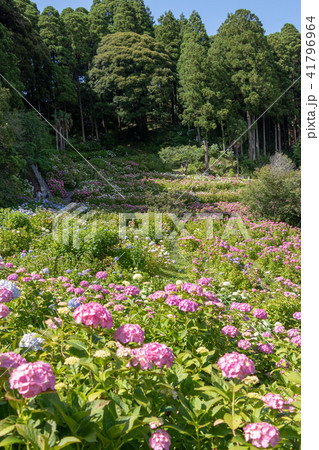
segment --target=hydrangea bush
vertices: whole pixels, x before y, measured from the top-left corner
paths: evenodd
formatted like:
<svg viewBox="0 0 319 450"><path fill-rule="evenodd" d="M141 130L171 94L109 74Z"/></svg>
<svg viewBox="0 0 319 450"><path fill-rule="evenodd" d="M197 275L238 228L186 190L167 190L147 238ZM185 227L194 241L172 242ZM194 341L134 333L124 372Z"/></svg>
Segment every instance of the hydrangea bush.
<svg viewBox="0 0 319 450"><path fill-rule="evenodd" d="M242 204L226 203L232 192L236 200L244 183L239 180L217 180L211 193L209 180L200 177L194 189L200 195L189 202L189 211L210 212L213 208L207 197L216 196L215 209L239 212L250 235L249 239L235 234L224 235L228 220L217 220L213 239L207 239L203 221L193 218L187 225L188 236L178 235L178 255L170 253L169 237L175 227L169 217L162 217L163 239L156 239L151 218L150 237L138 236L134 224L129 224L126 236L117 237L118 222L114 214L105 226L102 212L98 213L97 235L90 239L90 220L80 229L81 245L75 248L52 239L52 210L24 208L0 219L0 244L4 243L4 259L0 259L0 328L2 349L0 355L0 445L14 448L127 449L207 449L300 448L300 361L301 339L300 284L300 230L284 224L258 219ZM134 173L132 185L141 196L150 183L162 186L171 183L186 191L194 180L143 175L144 179ZM118 201L118 210L125 207Z"/></svg>

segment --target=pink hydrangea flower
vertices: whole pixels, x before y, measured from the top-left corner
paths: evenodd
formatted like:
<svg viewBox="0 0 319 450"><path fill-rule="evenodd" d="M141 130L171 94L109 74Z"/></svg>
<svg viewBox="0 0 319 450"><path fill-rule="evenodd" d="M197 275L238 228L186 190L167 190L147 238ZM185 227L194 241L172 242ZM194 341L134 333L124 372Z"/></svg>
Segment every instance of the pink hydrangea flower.
<svg viewBox="0 0 319 450"><path fill-rule="evenodd" d="M252 308L252 306L250 304L246 303L241 303L235 302L230 305L230 310L238 310L242 312L251 312Z"/></svg>
<svg viewBox="0 0 319 450"><path fill-rule="evenodd" d="M132 348L130 355L133 359L127 364L127 368L128 367L140 365L141 370L151 370L152 368L152 361L148 359L148 358L145 351L145 347L143 346L144 347L133 349Z"/></svg>
<svg viewBox="0 0 319 450"><path fill-rule="evenodd" d="M176 285L174 284L169 284L165 286L165 289L164 287L165 292L178 292L178 289Z"/></svg>
<svg viewBox="0 0 319 450"><path fill-rule="evenodd" d="M140 291L139 288L133 285L129 285L131 286L127 286L124 290L124 295L128 295L133 296L139 295Z"/></svg>
<svg viewBox="0 0 319 450"><path fill-rule="evenodd" d="M162 298L166 298L168 294L167 293L167 292L159 290L159 291L154 292L154 293L149 295L148 298L152 300L157 300Z"/></svg>
<svg viewBox="0 0 319 450"><path fill-rule="evenodd" d="M108 276L106 272L104 271L100 271L96 273L96 278L101 279L106 279Z"/></svg>
<svg viewBox="0 0 319 450"><path fill-rule="evenodd" d="M246 350L252 347L252 344L247 340L241 340L239 341L238 341L237 345L238 347L243 349Z"/></svg>
<svg viewBox="0 0 319 450"><path fill-rule="evenodd" d="M156 342L151 342L153 343L144 344L143 349L144 347L145 354L147 359L155 364L156 366L161 367L165 366L167 367L171 367L173 363L175 358L171 349L164 344L160 344Z"/></svg>
<svg viewBox="0 0 319 450"><path fill-rule="evenodd" d="M216 296L213 292L203 292L203 296L208 300L213 301L217 301L219 302L218 298Z"/></svg>
<svg viewBox="0 0 319 450"><path fill-rule="evenodd" d="M85 288L84 290L81 286L80 288L75 288L74 290L74 294L76 295L80 295L84 294L85 290Z"/></svg>
<svg viewBox="0 0 319 450"><path fill-rule="evenodd" d="M284 359L281 358L279 362L276 362L276 366L279 367L287 368L289 367L289 363Z"/></svg>
<svg viewBox="0 0 319 450"><path fill-rule="evenodd" d="M287 332L287 336L290 338L297 336L300 334L298 329L289 329Z"/></svg>
<svg viewBox="0 0 319 450"><path fill-rule="evenodd" d="M158 429L158 430L154 432L151 436L149 440L149 443L150 447L154 450L169 450L171 443L170 435L164 430L162 429Z"/></svg>
<svg viewBox="0 0 319 450"><path fill-rule="evenodd" d="M90 283L88 281L84 280L83 279L80 283L80 286L83 287L89 287L90 285Z"/></svg>
<svg viewBox="0 0 319 450"><path fill-rule="evenodd" d="M33 280L40 280L42 278L40 274L33 274L31 275L32 279Z"/></svg>
<svg viewBox="0 0 319 450"><path fill-rule="evenodd" d="M131 342L139 343L143 344L144 342L145 335L143 331L139 325L135 324L125 324L121 326L114 332L114 339L119 341L124 344Z"/></svg>
<svg viewBox="0 0 319 450"><path fill-rule="evenodd" d="M32 278L30 277L23 277L22 280L22 282L27 282L32 281Z"/></svg>
<svg viewBox="0 0 319 450"><path fill-rule="evenodd" d="M270 332L263 332L262 335L262 337L267 338L272 338L272 336Z"/></svg>
<svg viewBox="0 0 319 450"><path fill-rule="evenodd" d="M10 369L14 369L23 364L27 363L26 359L24 358L20 355L16 353L12 352L8 352L4 353L0 353L0 366L1 368Z"/></svg>
<svg viewBox="0 0 319 450"><path fill-rule="evenodd" d="M221 332L223 335L227 335L233 338L237 335L238 335L238 329L235 327L230 325L226 325L228 326L224 326L221 330Z"/></svg>
<svg viewBox="0 0 319 450"><path fill-rule="evenodd" d="M9 315L10 311L8 307L2 303L0 303L0 319L7 317Z"/></svg>
<svg viewBox="0 0 319 450"><path fill-rule="evenodd" d="M13 268L13 263L8 262L8 263L5 264L5 267L8 268Z"/></svg>
<svg viewBox="0 0 319 450"><path fill-rule="evenodd" d="M121 291L125 289L123 285L114 285L114 290L117 291Z"/></svg>
<svg viewBox="0 0 319 450"><path fill-rule="evenodd" d="M120 311L126 308L124 307L126 306L119 304L118 305L114 305L113 310L116 311Z"/></svg>
<svg viewBox="0 0 319 450"><path fill-rule="evenodd" d="M0 303L5 303L9 302L13 299L13 295L12 291L6 288L7 287L0 286Z"/></svg>
<svg viewBox="0 0 319 450"><path fill-rule="evenodd" d="M51 328L53 329L57 329L57 327L62 325L62 319L57 317L54 317L53 320L50 318L45 321L46 325Z"/></svg>
<svg viewBox="0 0 319 450"><path fill-rule="evenodd" d="M73 315L76 323L81 323L87 326L91 326L94 328L101 326L101 328L105 328L110 329L113 325L113 320L110 312L105 307L98 303L94 302L88 302L90 303L83 304L79 306L74 310Z"/></svg>
<svg viewBox="0 0 319 450"><path fill-rule="evenodd" d="M178 307L181 311L188 312L196 312L199 306L196 302L188 299L185 299L180 301Z"/></svg>
<svg viewBox="0 0 319 450"><path fill-rule="evenodd" d="M12 274L10 274L7 278L8 281L16 281L18 278L19 277L18 274L14 273Z"/></svg>
<svg viewBox="0 0 319 450"><path fill-rule="evenodd" d="M291 338L290 342L294 344L299 347L301 347L301 336L299 335L297 336L296 336L292 338Z"/></svg>
<svg viewBox="0 0 319 450"><path fill-rule="evenodd" d="M267 312L265 310L261 309L255 309L253 313L254 317L258 318L259 319L263 319L263 320L267 318Z"/></svg>
<svg viewBox="0 0 319 450"><path fill-rule="evenodd" d="M100 291L104 288L100 285L98 284L93 284L90 286L90 290L91 289L95 291Z"/></svg>
<svg viewBox="0 0 319 450"><path fill-rule="evenodd" d="M274 448L279 442L280 438L278 429L270 424L266 422L261 422L259 423L252 423L245 426L244 429L245 438L246 442L252 439L252 445L258 448L262 447L267 449L270 444Z"/></svg>
<svg viewBox="0 0 319 450"><path fill-rule="evenodd" d="M206 286L210 285L210 279L203 277L198 280L198 285L202 286Z"/></svg>
<svg viewBox="0 0 319 450"><path fill-rule="evenodd" d="M67 288L66 291L67 292L75 293L76 289L78 292L78 290L82 290L82 288L76 288L72 286L71 286ZM77 293L81 293L83 292L79 292Z"/></svg>
<svg viewBox="0 0 319 450"><path fill-rule="evenodd" d="M117 294L115 297L116 300L121 301L127 300L128 297L123 294Z"/></svg>
<svg viewBox="0 0 319 450"><path fill-rule="evenodd" d="M237 377L241 380L247 376L255 374L255 367L253 361L249 359L246 355L237 353L236 351L231 353L227 353L218 360L217 365L222 371L223 376L230 378L237 378Z"/></svg>
<svg viewBox="0 0 319 450"><path fill-rule="evenodd" d="M293 314L293 318L297 320L301 320L301 312L296 312Z"/></svg>
<svg viewBox="0 0 319 450"><path fill-rule="evenodd" d="M182 299L179 296L175 295L170 295L164 302L170 306L178 306Z"/></svg>
<svg viewBox="0 0 319 450"><path fill-rule="evenodd" d="M203 294L203 288L201 286L194 284L195 285L191 285L188 289L188 293L197 295L198 296L202 296Z"/></svg>
<svg viewBox="0 0 319 450"><path fill-rule="evenodd" d="M281 395L280 394L276 394L268 393L266 395L261 398L261 399L265 404L267 406L273 409L278 409L281 413L284 406L285 402Z"/></svg>
<svg viewBox="0 0 319 450"><path fill-rule="evenodd" d="M11 390L12 389L18 389L19 393L25 398L31 398L42 392L49 390L54 390L56 378L49 363L45 363L41 361L39 361L32 363L26 363L18 366L12 373L9 380Z"/></svg>
<svg viewBox="0 0 319 450"><path fill-rule="evenodd" d="M123 357L130 356L132 350L129 348L124 346L118 342L116 342L117 348L116 356L117 355L119 357Z"/></svg>
<svg viewBox="0 0 319 450"><path fill-rule="evenodd" d="M273 331L278 334L286 333L284 332L286 331L284 326L278 325L274 327Z"/></svg>
<svg viewBox="0 0 319 450"><path fill-rule="evenodd" d="M274 345L270 343L258 343L257 346L259 351L266 354L270 354L273 353Z"/></svg>

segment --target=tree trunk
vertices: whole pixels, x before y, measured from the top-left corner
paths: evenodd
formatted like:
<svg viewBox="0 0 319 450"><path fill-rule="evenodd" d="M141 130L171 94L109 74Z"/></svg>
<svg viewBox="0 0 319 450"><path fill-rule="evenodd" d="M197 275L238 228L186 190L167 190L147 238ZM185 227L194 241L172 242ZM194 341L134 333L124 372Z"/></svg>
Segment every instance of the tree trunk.
<svg viewBox="0 0 319 450"><path fill-rule="evenodd" d="M263 117L263 152L265 157L267 155L266 142L266 129L265 118L265 114Z"/></svg>
<svg viewBox="0 0 319 450"><path fill-rule="evenodd" d="M248 111L247 112L247 116L248 134L248 155L250 160L253 160L253 147L254 149L253 141L253 137L251 128L251 117Z"/></svg>
<svg viewBox="0 0 319 450"><path fill-rule="evenodd" d="M172 92L171 97L171 119L173 126L175 123L175 105L174 92Z"/></svg>
<svg viewBox="0 0 319 450"><path fill-rule="evenodd" d="M277 125L278 127L278 150L281 154L282 151L281 138L281 127L279 121Z"/></svg>
<svg viewBox="0 0 319 450"><path fill-rule="evenodd" d="M95 132L96 139L99 140L99 136L97 123L96 116L94 112L94 108L92 96L90 91L89 93L90 102L91 110L92 130L92 136Z"/></svg>
<svg viewBox="0 0 319 450"><path fill-rule="evenodd" d="M291 129L289 125L289 122L288 124L288 145L289 149L292 147L291 142Z"/></svg>
<svg viewBox="0 0 319 450"><path fill-rule="evenodd" d="M297 137L296 122L296 116L294 117L293 126L294 141L294 145L297 141Z"/></svg>
<svg viewBox="0 0 319 450"><path fill-rule="evenodd" d="M234 160L233 162L234 157L233 148L230 148L231 154L231 166L233 169L234 165ZM229 147L231 146L231 142L229 142Z"/></svg>
<svg viewBox="0 0 319 450"><path fill-rule="evenodd" d="M239 177L239 160L238 153L239 147L239 143L236 143L235 146L236 157L237 173L237 177Z"/></svg>
<svg viewBox="0 0 319 450"><path fill-rule="evenodd" d="M59 135L57 129L56 130L56 148L58 152L59 150Z"/></svg>
<svg viewBox="0 0 319 450"><path fill-rule="evenodd" d="M86 138L84 124L83 112L82 103L81 92L80 87L80 83L78 79L77 81L78 96L80 115L81 124L82 136L82 141L85 142L86 142Z"/></svg>
<svg viewBox="0 0 319 450"><path fill-rule="evenodd" d="M275 151L277 154L278 150L277 137L277 123L275 123Z"/></svg>
<svg viewBox="0 0 319 450"><path fill-rule="evenodd" d="M243 152L243 143L241 139L240 146L241 155L243 158L244 153Z"/></svg>
<svg viewBox="0 0 319 450"><path fill-rule="evenodd" d="M224 135L224 130L222 122L221 125L222 137L223 151L225 154L226 150Z"/></svg>
<svg viewBox="0 0 319 450"><path fill-rule="evenodd" d="M199 125L197 125L197 129L198 141L198 145L200 148L201 144L201 138L200 129Z"/></svg>
<svg viewBox="0 0 319 450"><path fill-rule="evenodd" d="M255 162L256 158L256 129L255 126L252 130L252 136L253 150L252 148L253 152L253 158L252 158ZM252 116L252 122L256 121L255 120L255 116Z"/></svg>
<svg viewBox="0 0 319 450"><path fill-rule="evenodd" d="M61 125L59 129L60 135L60 147L62 151L64 157L65 155L64 156L63 141L63 130Z"/></svg>
<svg viewBox="0 0 319 450"><path fill-rule="evenodd" d="M260 151L259 140L259 136L258 123L257 121L256 132L256 145L257 159L261 158L260 157Z"/></svg>
<svg viewBox="0 0 319 450"><path fill-rule="evenodd" d="M207 133L204 141L205 149L205 160L206 172L209 172L209 159L208 150L208 146Z"/></svg>

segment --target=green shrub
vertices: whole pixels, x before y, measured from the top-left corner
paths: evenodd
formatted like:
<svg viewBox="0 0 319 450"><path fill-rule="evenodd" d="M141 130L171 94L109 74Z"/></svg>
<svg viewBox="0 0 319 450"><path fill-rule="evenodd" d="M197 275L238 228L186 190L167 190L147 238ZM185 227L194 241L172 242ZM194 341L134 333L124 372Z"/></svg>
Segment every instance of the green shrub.
<svg viewBox="0 0 319 450"><path fill-rule="evenodd" d="M245 194L245 200L250 204L254 211L259 213L266 218L275 221L282 221L295 226L300 226L301 218L301 180L300 171L294 169L293 163L286 155L280 154L276 154L271 159L271 164L255 171L256 180L253 180Z"/></svg>

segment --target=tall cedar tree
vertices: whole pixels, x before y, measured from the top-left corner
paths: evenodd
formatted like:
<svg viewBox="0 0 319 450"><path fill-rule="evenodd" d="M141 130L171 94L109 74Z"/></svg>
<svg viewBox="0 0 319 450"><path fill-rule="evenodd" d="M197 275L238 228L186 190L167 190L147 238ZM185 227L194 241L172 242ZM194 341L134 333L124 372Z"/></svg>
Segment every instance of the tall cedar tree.
<svg viewBox="0 0 319 450"><path fill-rule="evenodd" d="M299 31L291 24L286 23L281 30L282 31L267 36L269 43L273 50L275 56L276 68L280 84L280 89L283 91L288 88L293 82L299 78L301 69L301 36ZM283 134L283 144L290 148L295 144L300 136L300 116L301 106L300 102L301 94L301 83L299 82L294 85L278 103L275 108L271 111L273 119L275 123L277 150L281 149L281 134Z"/></svg>
<svg viewBox="0 0 319 450"><path fill-rule="evenodd" d="M61 15L66 31L66 32L71 44L71 57L69 63L70 68L73 74L73 78L77 89L80 118L82 137L82 141L86 142L86 134L85 130L83 106L82 99L82 86L84 83L89 64L92 58L93 45L91 36L89 30L89 20L88 11L84 8L78 8L75 10L68 8L62 11Z"/></svg>
<svg viewBox="0 0 319 450"><path fill-rule="evenodd" d="M223 83L232 90L232 101L239 102L246 114L247 126L250 127L256 115L264 111L269 104L278 96L278 84L272 53L265 36L263 27L258 17L247 10L240 9L233 14L229 14L227 19L220 27L216 36L214 37L210 53L210 65L214 67L214 72L217 77L223 75ZM249 159L256 159L256 136L255 129L251 128L248 134L249 150Z"/></svg>
<svg viewBox="0 0 319 450"><path fill-rule="evenodd" d="M175 112L177 108L177 85L178 81L177 66L178 60L180 56L181 44L182 41L181 36L181 31L180 22L176 19L171 11L168 11L158 19L159 24L155 28L155 36L156 40L162 44L166 50L170 57L172 61L172 66L174 74L173 89L171 100L171 111L172 123L175 123Z"/></svg>
<svg viewBox="0 0 319 450"><path fill-rule="evenodd" d="M65 27L58 11L51 6L47 6L41 13L38 23L40 36L48 48L51 61L51 74L49 107L48 108L48 117L51 117L59 108L67 109L77 102L76 87L72 79L73 75L70 69L70 63L72 56L70 39L67 37Z"/></svg>
<svg viewBox="0 0 319 450"><path fill-rule="evenodd" d="M210 84L207 60L207 54L209 46L209 40L204 26L198 13L194 11L191 15L185 27L181 49L181 54L178 63L178 69L180 85L180 98L184 109L182 115L182 119L183 123L197 127L198 133L198 145L201 146L201 128L204 132L205 156L205 162L206 170L209 170L208 141L208 132L216 127L214 107L212 103L213 95Z"/></svg>

